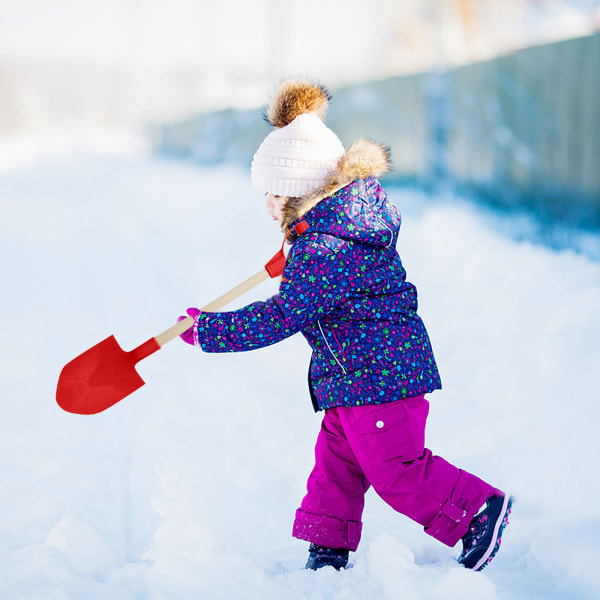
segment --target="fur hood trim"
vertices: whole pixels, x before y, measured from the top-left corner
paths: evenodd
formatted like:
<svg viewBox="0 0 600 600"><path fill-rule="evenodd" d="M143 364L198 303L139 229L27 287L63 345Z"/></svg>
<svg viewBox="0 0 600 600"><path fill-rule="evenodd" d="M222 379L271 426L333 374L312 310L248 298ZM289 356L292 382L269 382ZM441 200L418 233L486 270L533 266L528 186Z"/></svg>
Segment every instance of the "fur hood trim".
<svg viewBox="0 0 600 600"><path fill-rule="evenodd" d="M324 187L303 198L288 198L282 209L282 232L287 235L291 226L313 208L321 201L358 179L373 177L377 178L391 170L391 157L389 148L368 139L359 139L346 150L345 154L339 161L337 171L329 177Z"/></svg>

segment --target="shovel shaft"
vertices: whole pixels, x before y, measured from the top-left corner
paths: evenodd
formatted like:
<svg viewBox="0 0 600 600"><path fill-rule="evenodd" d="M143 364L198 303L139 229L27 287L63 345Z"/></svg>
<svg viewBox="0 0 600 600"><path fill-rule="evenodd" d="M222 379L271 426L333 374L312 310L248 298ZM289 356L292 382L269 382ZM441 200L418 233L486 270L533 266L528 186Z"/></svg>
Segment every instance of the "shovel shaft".
<svg viewBox="0 0 600 600"><path fill-rule="evenodd" d="M260 283L270 278L269 272L265 268L200 309L204 312L213 312L218 310L256 286ZM154 338L161 347L168 342L177 337L189 329L194 324L194 319L188 316L165 331Z"/></svg>
<svg viewBox="0 0 600 600"><path fill-rule="evenodd" d="M204 312L215 312L253 288L260 283L270 278L269 274L265 268L263 269L251 277L236 286L227 292L200 309Z"/></svg>

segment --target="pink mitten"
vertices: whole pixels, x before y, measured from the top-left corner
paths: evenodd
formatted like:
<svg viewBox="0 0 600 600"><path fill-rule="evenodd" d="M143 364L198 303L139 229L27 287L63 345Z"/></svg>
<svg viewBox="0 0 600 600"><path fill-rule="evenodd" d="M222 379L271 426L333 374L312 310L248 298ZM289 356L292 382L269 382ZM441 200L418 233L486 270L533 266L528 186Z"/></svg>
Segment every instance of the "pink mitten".
<svg viewBox="0 0 600 600"><path fill-rule="evenodd" d="M194 318L194 322L192 326L186 331L179 336L183 341L191 345L196 346L200 346L198 338L198 330L199 320L201 312L198 308L191 307L186 310L187 315ZM179 322L187 317L181 316L176 320Z"/></svg>

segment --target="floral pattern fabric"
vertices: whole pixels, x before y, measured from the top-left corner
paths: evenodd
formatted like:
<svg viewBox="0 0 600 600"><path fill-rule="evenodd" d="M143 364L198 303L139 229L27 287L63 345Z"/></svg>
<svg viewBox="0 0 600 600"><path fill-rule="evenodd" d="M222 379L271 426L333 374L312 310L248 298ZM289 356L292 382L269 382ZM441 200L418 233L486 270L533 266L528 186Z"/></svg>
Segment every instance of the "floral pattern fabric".
<svg viewBox="0 0 600 600"><path fill-rule="evenodd" d="M387 195L376 178L358 179L320 202L302 217L310 228L293 242L282 276L278 294L263 302L255 302L239 310L229 312L203 313L199 316L197 334L199 344L205 352L230 352L245 351L272 345L300 331L313 349L309 375L310 389L315 411L335 407L385 403L430 392L442 386L426 329L417 312L417 293L415 287L409 283L396 248L401 219L396 207L387 200Z"/></svg>

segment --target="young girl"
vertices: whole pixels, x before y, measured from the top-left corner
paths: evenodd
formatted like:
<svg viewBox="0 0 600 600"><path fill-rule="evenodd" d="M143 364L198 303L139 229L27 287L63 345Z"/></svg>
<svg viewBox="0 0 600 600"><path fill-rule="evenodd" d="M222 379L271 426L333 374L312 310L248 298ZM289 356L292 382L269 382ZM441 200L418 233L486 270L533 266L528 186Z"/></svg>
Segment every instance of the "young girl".
<svg viewBox="0 0 600 600"><path fill-rule="evenodd" d="M204 313L192 307L186 312L195 319L193 327L180 337L207 352L238 352L264 347L301 331L313 350L309 373L309 391L315 411L325 411L321 429L316 442L315 465L308 479L307 492L295 517L293 536L310 542L307 568L346 567L349 551L356 551L361 536L364 496L370 485L391 507L422 525L426 533L452 548L461 539L463 546L458 562L470 569L482 570L497 552L512 502L507 494L424 449L424 432L429 405L424 395L442 387L426 328L417 313L417 291L408 281L396 247L401 217L376 179L389 169L388 149L367 140L359 140L345 150L336 135L324 125L324 115L330 96L324 88L311 82L287 81L280 86L268 110L267 119L275 128L258 148L252 163L253 185L266 195L266 207L291 244L278 295L231 312Z"/></svg>

